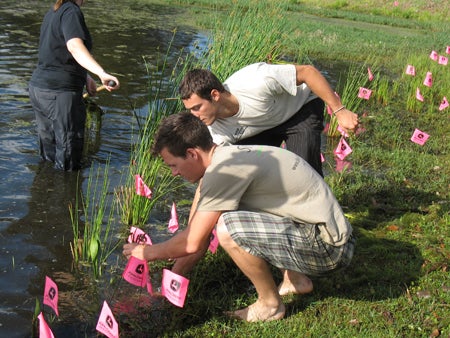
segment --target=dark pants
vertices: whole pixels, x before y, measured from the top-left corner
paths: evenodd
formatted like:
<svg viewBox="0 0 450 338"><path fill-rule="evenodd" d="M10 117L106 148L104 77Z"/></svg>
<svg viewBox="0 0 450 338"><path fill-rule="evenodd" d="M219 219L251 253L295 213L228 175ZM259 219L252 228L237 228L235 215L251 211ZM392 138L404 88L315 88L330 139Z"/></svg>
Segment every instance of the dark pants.
<svg viewBox="0 0 450 338"><path fill-rule="evenodd" d="M324 112L324 104L322 100L318 98L307 103L295 114L288 120L282 124L273 128L264 131L254 136L239 141L235 144L245 144L249 145L253 144L264 145L279 146L284 140L287 149L295 153L304 159L323 177L322 164L320 156L321 148L321 134L323 130Z"/></svg>
<svg viewBox="0 0 450 338"><path fill-rule="evenodd" d="M81 166L84 138L84 132L86 117L86 109L82 97L82 91L58 91L42 89L29 85L29 93L31 102L36 118L40 154L43 159L55 163L55 168L65 170L78 170Z"/></svg>

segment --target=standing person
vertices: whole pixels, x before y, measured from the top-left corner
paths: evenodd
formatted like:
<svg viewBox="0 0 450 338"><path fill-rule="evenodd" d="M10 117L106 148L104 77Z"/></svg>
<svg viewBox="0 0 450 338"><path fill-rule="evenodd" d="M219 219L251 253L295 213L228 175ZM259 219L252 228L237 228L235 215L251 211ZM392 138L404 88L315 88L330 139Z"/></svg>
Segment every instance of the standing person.
<svg viewBox="0 0 450 338"><path fill-rule="evenodd" d="M55 163L55 168L65 170L75 170L80 169L81 165L86 115L86 108L83 101L82 94L84 86L90 95L96 95L96 83L89 75L87 71L97 75L108 91L119 89L119 82L117 78L105 72L89 52L92 48L92 40L80 7L84 4L84 0L58 0L46 14L41 27L37 68L34 71L29 84L29 93L31 102L36 118L40 154L43 159Z"/></svg>
<svg viewBox="0 0 450 338"><path fill-rule="evenodd" d="M192 215L186 228L165 242L151 245L125 244L122 252L127 258L131 255L150 261L176 258L172 271L176 273L189 270L206 252L212 230L216 227L217 236L220 244L240 269L254 285L258 294L258 300L248 307L229 313L233 317L251 322L281 319L285 313L285 307L280 296L292 293L307 293L312 291L314 285L307 275L323 275L348 266L353 255L354 245L352 229L336 199L322 177L297 155L281 148L268 146L234 145L219 147L214 143L206 125L189 112L172 115L163 120L154 139L153 154L161 156L174 175L178 175L191 182L199 182ZM277 287L271 273L269 263L283 271L283 282Z"/></svg>
<svg viewBox="0 0 450 338"><path fill-rule="evenodd" d="M341 127L345 130L354 130L358 123L358 115L345 108L321 73L314 66L289 64L283 65L268 64L263 62L249 65L234 73L223 83L210 71L203 69L195 69L188 72L181 82L179 90L184 106L209 126L215 143L219 144L261 144L279 146L284 140L287 148L307 161L319 174L323 176L320 154L321 150L321 135L323 128L324 102L332 109Z"/></svg>

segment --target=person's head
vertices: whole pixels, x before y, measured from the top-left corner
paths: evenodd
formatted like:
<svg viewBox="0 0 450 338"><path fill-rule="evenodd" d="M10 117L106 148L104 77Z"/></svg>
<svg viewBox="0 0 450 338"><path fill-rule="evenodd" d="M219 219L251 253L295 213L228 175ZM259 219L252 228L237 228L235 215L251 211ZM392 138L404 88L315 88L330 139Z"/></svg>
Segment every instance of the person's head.
<svg viewBox="0 0 450 338"><path fill-rule="evenodd" d="M77 4L79 6L83 5L85 1L86 0L56 0L55 4L53 6L54 11L57 11L63 4L67 2L71 2Z"/></svg>
<svg viewBox="0 0 450 338"><path fill-rule="evenodd" d="M171 169L173 175L179 175L191 182L197 182L203 175L206 168L201 158L202 154L206 154L213 148L214 144L210 133L206 125L200 119L186 111L176 114L170 115L162 121L155 135L151 153L155 156L160 155L164 161Z"/></svg>
<svg viewBox="0 0 450 338"><path fill-rule="evenodd" d="M216 118L217 112L219 108L217 103L221 94L226 91L220 80L211 72L205 69L195 69L186 73L179 87L179 92L186 109L199 118L207 125L211 125Z"/></svg>

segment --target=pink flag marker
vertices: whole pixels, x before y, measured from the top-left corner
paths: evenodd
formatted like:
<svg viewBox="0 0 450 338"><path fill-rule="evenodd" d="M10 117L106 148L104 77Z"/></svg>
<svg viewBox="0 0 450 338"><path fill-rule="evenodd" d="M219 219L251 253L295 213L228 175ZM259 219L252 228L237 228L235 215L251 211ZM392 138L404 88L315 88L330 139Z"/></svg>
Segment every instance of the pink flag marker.
<svg viewBox="0 0 450 338"><path fill-rule="evenodd" d="M119 333L118 324L114 317L112 312L106 301L104 301L102 309L97 323L96 330L110 338L119 338Z"/></svg>
<svg viewBox="0 0 450 338"><path fill-rule="evenodd" d="M217 236L216 229L213 229L213 230L210 237L210 243L208 248L213 254L216 252L219 245L219 242Z"/></svg>
<svg viewBox="0 0 450 338"><path fill-rule="evenodd" d="M338 172L342 172L343 170L347 170L351 168L352 166L351 162L350 162L343 160L340 159L336 157L335 159L336 165L335 170Z"/></svg>
<svg viewBox="0 0 450 338"><path fill-rule="evenodd" d="M150 236L145 233L144 231L139 228L132 226L130 229L130 234L128 237L128 243L132 243L145 244L152 245L152 242Z"/></svg>
<svg viewBox="0 0 450 338"><path fill-rule="evenodd" d="M423 132L416 128L411 138L411 141L420 145L424 145L424 144L427 140L429 138L429 134Z"/></svg>
<svg viewBox="0 0 450 338"><path fill-rule="evenodd" d="M369 81L372 81L374 78L374 76L370 68L368 68L368 77Z"/></svg>
<svg viewBox="0 0 450 338"><path fill-rule="evenodd" d="M441 111L448 107L449 107L449 103L446 97L445 96L440 104L439 109Z"/></svg>
<svg viewBox="0 0 450 338"><path fill-rule="evenodd" d="M361 98L368 100L370 97L372 92L371 90L366 88L360 87L359 90L358 97Z"/></svg>
<svg viewBox="0 0 450 338"><path fill-rule="evenodd" d="M446 49L446 53L449 54L450 54L450 46L447 46Z"/></svg>
<svg viewBox="0 0 450 338"><path fill-rule="evenodd" d="M324 163L326 161L324 156L323 153L320 153L320 158L322 163Z"/></svg>
<svg viewBox="0 0 450 338"><path fill-rule="evenodd" d="M349 137L349 134L339 125L338 125L337 129L343 137Z"/></svg>
<svg viewBox="0 0 450 338"><path fill-rule="evenodd" d="M416 96L417 100L421 101L422 103L424 100L423 95L421 93L419 88L417 88L416 91Z"/></svg>
<svg viewBox="0 0 450 338"><path fill-rule="evenodd" d="M47 276L46 275L45 282L45 286L43 303L49 306L53 309L57 316L59 316L58 305L58 288L55 282Z"/></svg>
<svg viewBox="0 0 450 338"><path fill-rule="evenodd" d="M42 338L54 338L54 334L53 333L45 320L44 316L43 315L41 311L39 315L38 314L39 324L39 337Z"/></svg>
<svg viewBox="0 0 450 338"><path fill-rule="evenodd" d="M414 76L416 75L415 68L413 65L407 65L407 67L405 73L408 75Z"/></svg>
<svg viewBox="0 0 450 338"><path fill-rule="evenodd" d="M123 278L131 284L141 287L146 287L148 280L148 272L149 274L147 263L145 260L142 260L133 256L131 256L128 262L122 275Z"/></svg>
<svg viewBox="0 0 450 338"><path fill-rule="evenodd" d="M184 277L174 273L167 269L163 269L163 274L161 291L163 296L167 298L171 303L179 307L183 307L187 293L188 286L190 281Z"/></svg>
<svg viewBox="0 0 450 338"><path fill-rule="evenodd" d="M447 65L448 63L448 58L444 56L439 56L438 63L439 64L443 65Z"/></svg>
<svg viewBox="0 0 450 338"><path fill-rule="evenodd" d="M136 194L142 196L147 197L145 198L151 199L152 197L152 192L150 189L144 182L140 175L135 175L135 182Z"/></svg>
<svg viewBox="0 0 450 338"><path fill-rule="evenodd" d="M423 83L425 86L432 87L432 73L427 71L426 76Z"/></svg>
<svg viewBox="0 0 450 338"><path fill-rule="evenodd" d="M168 228L169 232L173 233L177 231L179 227L178 218L175 202L173 202L171 210L171 217L169 221Z"/></svg>
<svg viewBox="0 0 450 338"><path fill-rule="evenodd" d="M433 50L430 54L429 56L430 58L431 59L435 61L439 60L438 59L438 54L437 52Z"/></svg>
<svg viewBox="0 0 450 338"><path fill-rule="evenodd" d="M342 136L340 140L340 141L337 146L338 147L334 150L334 154L341 160L342 160L352 152L352 150L350 146L348 144Z"/></svg>
<svg viewBox="0 0 450 338"><path fill-rule="evenodd" d="M331 116L333 112L330 106L328 104L326 107L327 114L329 114Z"/></svg>

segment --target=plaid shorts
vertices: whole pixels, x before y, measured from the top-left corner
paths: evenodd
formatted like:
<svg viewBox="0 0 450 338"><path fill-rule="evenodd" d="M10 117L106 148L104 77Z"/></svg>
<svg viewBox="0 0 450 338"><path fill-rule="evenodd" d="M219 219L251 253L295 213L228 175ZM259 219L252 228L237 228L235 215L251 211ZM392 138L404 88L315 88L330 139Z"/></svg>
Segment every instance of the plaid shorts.
<svg viewBox="0 0 450 338"><path fill-rule="evenodd" d="M231 237L239 246L252 255L259 257L278 268L296 271L313 276L320 276L332 271L338 270L349 265L353 255L355 243L353 236L343 246L334 246L324 242L320 236L320 231L317 225L296 223L287 217L281 217L271 214L242 211L223 212L223 220Z"/></svg>

